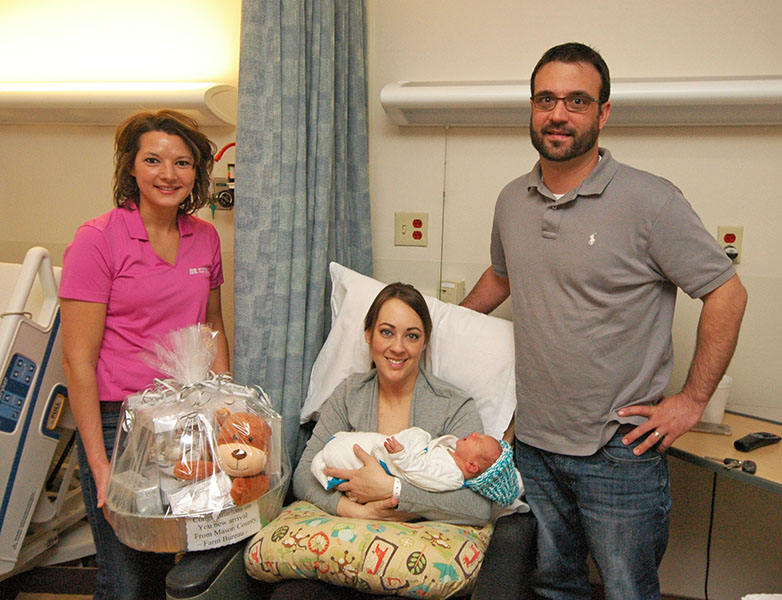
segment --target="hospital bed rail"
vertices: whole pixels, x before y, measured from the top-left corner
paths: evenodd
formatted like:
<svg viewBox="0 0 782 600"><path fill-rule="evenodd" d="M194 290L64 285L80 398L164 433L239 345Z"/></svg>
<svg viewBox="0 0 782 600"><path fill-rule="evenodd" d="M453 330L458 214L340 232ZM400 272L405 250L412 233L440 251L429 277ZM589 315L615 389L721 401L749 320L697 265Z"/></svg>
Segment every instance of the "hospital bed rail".
<svg viewBox="0 0 782 600"><path fill-rule="evenodd" d="M47 249L35 247L29 250L21 264L0 263L0 452L6 460L0 461L0 580L49 560L54 546L84 518L84 509L79 488L74 485L75 456L66 456L64 473L53 475L51 467L56 453L66 447L60 440L64 431L72 436L75 425L67 408L67 394L59 333L58 268L54 268ZM86 544L82 541L76 554L60 553L64 561L95 552L91 540ZM58 490L49 492L45 489L47 480L59 480Z"/></svg>

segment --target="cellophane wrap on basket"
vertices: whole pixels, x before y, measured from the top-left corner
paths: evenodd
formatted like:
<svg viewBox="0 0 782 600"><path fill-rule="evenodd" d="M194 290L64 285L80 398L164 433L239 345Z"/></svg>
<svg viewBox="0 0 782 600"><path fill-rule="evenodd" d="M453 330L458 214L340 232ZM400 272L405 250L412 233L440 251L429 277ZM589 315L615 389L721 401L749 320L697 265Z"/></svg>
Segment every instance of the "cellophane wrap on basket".
<svg viewBox="0 0 782 600"><path fill-rule="evenodd" d="M111 465L111 474L106 504L112 526L121 542L138 550L158 552L174 552L206 549L230 544L251 536L280 512L291 471L282 444L282 420L261 388L241 386L233 382L230 376L213 374L208 370L216 354L215 333L200 324L171 332L155 346L146 361L172 377L128 397L123 403Z"/></svg>

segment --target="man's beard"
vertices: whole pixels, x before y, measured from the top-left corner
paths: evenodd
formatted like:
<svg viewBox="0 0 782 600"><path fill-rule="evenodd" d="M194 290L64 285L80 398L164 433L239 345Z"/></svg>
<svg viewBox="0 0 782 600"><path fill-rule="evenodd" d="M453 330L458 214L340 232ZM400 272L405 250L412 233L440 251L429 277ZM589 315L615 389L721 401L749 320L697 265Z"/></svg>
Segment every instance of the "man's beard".
<svg viewBox="0 0 782 600"><path fill-rule="evenodd" d="M580 156L591 150L597 142L599 135L599 129L597 119L592 128L577 136L575 128L569 127L559 127L552 125L546 126L541 133L536 132L530 122L530 135L532 144L542 157L553 162L563 162ZM547 146L544 136L545 132L550 130L559 131L570 135L572 141L569 147L563 144L555 146L552 143L551 147Z"/></svg>

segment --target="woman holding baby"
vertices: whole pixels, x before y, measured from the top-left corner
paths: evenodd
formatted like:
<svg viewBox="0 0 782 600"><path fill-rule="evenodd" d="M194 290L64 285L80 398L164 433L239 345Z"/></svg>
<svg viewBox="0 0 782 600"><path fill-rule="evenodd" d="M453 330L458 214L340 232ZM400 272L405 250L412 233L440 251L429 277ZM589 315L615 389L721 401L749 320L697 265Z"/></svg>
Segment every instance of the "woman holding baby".
<svg viewBox="0 0 782 600"><path fill-rule="evenodd" d="M461 438L475 431L482 431L482 423L474 400L461 390L435 377L422 368L420 360L431 334L432 324L424 298L410 285L395 283L387 286L378 294L365 316L364 331L374 368L370 372L351 375L339 385L321 409L318 422L294 473L293 490L296 497L308 501L333 514L369 519L407 521L419 518L463 524L482 525L489 521L491 502L468 489L445 492L428 492L387 474L376 460L357 446L356 452L365 464L356 471L330 470L327 475L350 480L331 491L324 490L312 474L309 466L315 455L336 432L343 431L374 431L390 436L410 427L418 427L435 437L448 434Z"/></svg>
<svg viewBox="0 0 782 600"><path fill-rule="evenodd" d="M364 321L365 338L370 350L373 368L370 372L353 374L340 383L321 408L318 422L293 475L293 492L297 498L311 502L327 512L341 516L375 520L406 521L423 519L471 525L484 525L490 518L492 502L467 488L443 492L426 491L386 473L377 460L356 446L355 451L365 465L357 470L327 469L327 476L348 480L332 490L325 490L311 471L312 460L334 434L341 431L372 431L391 436L411 427L419 427L434 437L450 434L460 438L483 429L475 401L464 392L427 372L419 363L432 333L432 323L424 297L411 285L394 283L384 287L370 307ZM360 592L309 580L289 580L277 585L271 598L364 598Z"/></svg>

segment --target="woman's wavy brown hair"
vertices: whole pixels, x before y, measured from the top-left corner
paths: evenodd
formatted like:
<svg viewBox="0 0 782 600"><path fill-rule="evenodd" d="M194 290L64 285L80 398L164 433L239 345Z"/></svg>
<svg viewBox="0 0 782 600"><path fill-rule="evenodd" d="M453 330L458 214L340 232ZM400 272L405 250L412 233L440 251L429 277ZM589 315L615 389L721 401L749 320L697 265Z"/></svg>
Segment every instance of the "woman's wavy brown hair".
<svg viewBox="0 0 782 600"><path fill-rule="evenodd" d="M164 109L157 112L145 112L134 115L118 127L115 136L115 167L113 187L114 203L119 207L126 206L129 201L139 205L139 191L135 177L131 174L139 148L141 136L146 133L156 131L179 137L185 142L193 156L196 176L192 192L179 206L178 212L184 214L192 214L207 204L209 198L210 176L214 163L214 155L216 147L200 129L196 120L181 113L170 109Z"/></svg>

